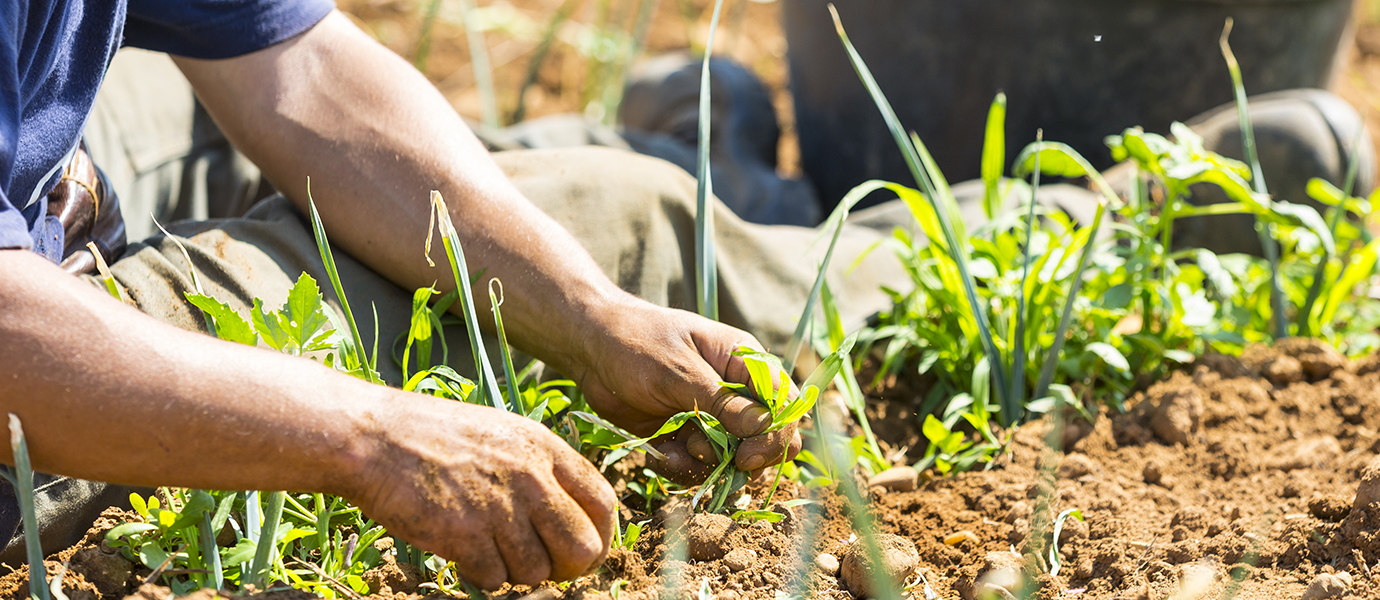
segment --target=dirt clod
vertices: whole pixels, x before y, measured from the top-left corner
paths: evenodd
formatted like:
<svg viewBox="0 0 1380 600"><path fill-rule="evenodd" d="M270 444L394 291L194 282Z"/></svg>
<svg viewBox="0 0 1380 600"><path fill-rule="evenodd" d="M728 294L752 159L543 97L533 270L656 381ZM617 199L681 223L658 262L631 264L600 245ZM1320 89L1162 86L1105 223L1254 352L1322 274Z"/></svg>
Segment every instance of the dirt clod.
<svg viewBox="0 0 1380 600"><path fill-rule="evenodd" d="M1075 479L1094 472L1097 467L1096 463L1091 459L1085 455L1080 453L1070 453L1063 458L1058 470L1060 478L1069 479Z"/></svg>
<svg viewBox="0 0 1380 600"><path fill-rule="evenodd" d="M1362 510L1380 500L1380 458L1376 458L1363 469L1355 498L1352 506L1354 510Z"/></svg>
<svg viewBox="0 0 1380 600"><path fill-rule="evenodd" d="M1351 506L1344 497L1335 495L1316 496L1309 500L1308 507L1309 513L1320 520L1335 522L1343 520L1350 513Z"/></svg>
<svg viewBox="0 0 1380 600"><path fill-rule="evenodd" d="M1192 444L1201 424L1205 401L1204 395L1200 388L1194 386L1192 380L1184 373L1177 373L1168 381L1151 387L1149 394L1154 403L1149 425L1154 434L1167 444L1182 444L1187 446Z"/></svg>
<svg viewBox="0 0 1380 600"><path fill-rule="evenodd" d="M906 492L916 489L918 480L918 472L906 465L885 470L869 479L867 487L882 487L892 491Z"/></svg>
<svg viewBox="0 0 1380 600"><path fill-rule="evenodd" d="M1337 439L1332 436L1321 436L1312 438L1284 442L1271 451L1267 462L1270 467L1286 471L1310 468L1314 468L1333 460L1342 454L1342 449Z"/></svg>
<svg viewBox="0 0 1380 600"><path fill-rule="evenodd" d="M1347 363L1346 357L1330 345L1318 339L1294 337L1290 337L1279 341L1275 345L1275 349L1285 355L1296 359L1300 364L1303 373L1309 381L1317 381L1331 376L1334 371L1346 369Z"/></svg>
<svg viewBox="0 0 1380 600"><path fill-rule="evenodd" d="M840 567L840 562L838 558L832 554L826 553L821 553L816 557L815 562L816 567L823 573L827 575L836 575Z"/></svg>
<svg viewBox="0 0 1380 600"><path fill-rule="evenodd" d="M880 555L880 565L874 565L870 558L865 544L861 540L853 544L841 564L843 579L848 590L858 597L869 597L873 592L872 583L874 579L880 581L889 581L894 585L900 586L912 574L919 563L919 554L914 543L909 539L899 536L887 534L882 534L875 537Z"/></svg>
<svg viewBox="0 0 1380 600"><path fill-rule="evenodd" d="M1319 600L1337 597L1344 595L1350 586L1349 582L1334 574L1326 573L1321 573L1312 580L1302 596L1302 600Z"/></svg>
<svg viewBox="0 0 1380 600"><path fill-rule="evenodd" d="M728 539L728 533L734 526L732 519L727 516L719 514L699 513L692 518L689 524L688 546L691 558L701 561L715 560L724 557L727 552Z"/></svg>
<svg viewBox="0 0 1380 600"><path fill-rule="evenodd" d="M978 579L978 592L985 585L997 586L1007 591L1018 590L1021 580L1021 573L1024 563L1023 557L1019 553L1008 551L993 551L986 554L981 574ZM974 595L980 597L980 593Z"/></svg>
<svg viewBox="0 0 1380 600"><path fill-rule="evenodd" d="M755 563L758 557L757 553L753 549L739 547L727 552L723 559L724 564L733 571L742 571L747 569Z"/></svg>

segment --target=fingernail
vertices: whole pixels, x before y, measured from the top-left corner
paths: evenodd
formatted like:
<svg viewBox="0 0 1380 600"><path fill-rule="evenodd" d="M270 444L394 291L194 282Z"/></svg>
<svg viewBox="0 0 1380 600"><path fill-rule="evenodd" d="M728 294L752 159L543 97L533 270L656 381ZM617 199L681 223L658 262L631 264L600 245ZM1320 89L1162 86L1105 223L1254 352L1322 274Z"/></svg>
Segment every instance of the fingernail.
<svg viewBox="0 0 1380 600"><path fill-rule="evenodd" d="M747 458L741 466L741 469L747 471L752 471L764 467L767 459L761 455L755 455Z"/></svg>
<svg viewBox="0 0 1380 600"><path fill-rule="evenodd" d="M770 413L767 408L760 406L753 406L744 411L740 419L743 431L750 431L754 435L758 434L770 424Z"/></svg>

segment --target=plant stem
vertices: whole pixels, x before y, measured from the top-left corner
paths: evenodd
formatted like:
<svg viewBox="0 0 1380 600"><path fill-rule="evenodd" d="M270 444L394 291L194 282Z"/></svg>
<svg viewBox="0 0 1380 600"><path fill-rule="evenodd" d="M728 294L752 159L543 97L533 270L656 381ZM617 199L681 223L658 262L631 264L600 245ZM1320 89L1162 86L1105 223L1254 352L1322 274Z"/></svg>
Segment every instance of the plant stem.
<svg viewBox="0 0 1380 600"><path fill-rule="evenodd" d="M1268 208L1274 203L1269 196L1256 148L1252 123L1250 119L1247 98L1239 65L1227 41L1233 26L1233 19L1228 16L1219 42L1233 82L1233 88L1244 150L1252 171L1252 183L1263 204ZM1271 302L1274 314L1275 339L1288 338L1288 326L1286 320L1286 309L1280 269L1279 251L1267 224L1256 215L1256 227L1262 248L1271 268Z"/></svg>
<svg viewBox="0 0 1380 600"><path fill-rule="evenodd" d="M1349 163L1344 185L1341 203L1335 209L1329 223L1329 230L1335 241L1337 237L1337 230L1341 217L1346 211L1346 202L1352 195L1359 167L1358 152L1366 129L1363 127L1358 129L1349 154ZM1314 334L1312 330L1312 309L1321 292L1326 268L1334 256L1325 250L1323 255L1314 271L1313 278L1306 300L1298 316L1299 336L1308 337ZM1321 333L1324 323L1319 323L1317 333Z"/></svg>
<svg viewBox="0 0 1380 600"><path fill-rule="evenodd" d="M700 315L718 321L717 282L717 265L714 245L713 206L710 201L713 196L710 162L711 107L710 88L710 60L713 49L714 37L719 21L723 0L716 0L706 44L702 65L698 114L698 156L697 175L696 254L697 306Z"/></svg>

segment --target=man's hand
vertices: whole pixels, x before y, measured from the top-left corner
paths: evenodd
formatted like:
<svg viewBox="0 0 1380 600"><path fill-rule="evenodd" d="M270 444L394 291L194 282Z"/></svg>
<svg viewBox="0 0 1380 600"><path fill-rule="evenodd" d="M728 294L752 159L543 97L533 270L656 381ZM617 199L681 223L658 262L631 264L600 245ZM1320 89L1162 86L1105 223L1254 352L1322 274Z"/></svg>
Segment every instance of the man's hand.
<svg viewBox="0 0 1380 600"><path fill-rule="evenodd" d="M563 441L534 421L498 410L408 394L383 414L367 416L373 448L360 460L363 472L347 496L394 535L455 562L464 578L486 589L495 589L505 581L533 586L545 580L565 581L579 576L600 564L608 551L614 527L614 493L593 466Z"/></svg>
<svg viewBox="0 0 1380 600"><path fill-rule="evenodd" d="M762 350L761 344L748 333L686 311L664 308L631 297L599 314L597 332L586 341L584 371L570 368L591 406L604 417L638 435L654 434L669 416L698 408L716 417L730 433L742 439L734 464L740 469L752 472L793 457L802 444L794 425L764 435L760 434L772 423L767 407L751 398L724 390L721 382L751 384L743 358L731 354L741 346ZM706 436L694 425L687 425L676 436L657 445L668 460L652 465L674 480L685 484L702 482L713 469L714 453Z"/></svg>

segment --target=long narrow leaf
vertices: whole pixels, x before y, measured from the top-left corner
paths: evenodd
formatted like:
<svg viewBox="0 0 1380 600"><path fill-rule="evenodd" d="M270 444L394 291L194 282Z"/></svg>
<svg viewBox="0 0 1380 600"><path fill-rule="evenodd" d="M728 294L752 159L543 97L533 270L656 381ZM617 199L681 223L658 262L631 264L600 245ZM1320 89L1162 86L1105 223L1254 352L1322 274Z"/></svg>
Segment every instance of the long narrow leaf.
<svg viewBox="0 0 1380 600"><path fill-rule="evenodd" d="M520 412L524 410L519 395L519 385L512 359L501 314L500 306L503 300L502 291L502 283L498 278L490 279L489 294L491 302L491 308L494 315L497 336L503 362L508 400L509 405L513 411ZM494 290L497 285L497 294Z"/></svg>
<svg viewBox="0 0 1380 600"><path fill-rule="evenodd" d="M486 404L513 412L517 407L509 407L497 387L495 373L486 351L478 319L475 312L468 268L458 235L450 217L448 209L439 191L432 190L431 195L432 217L436 220L459 293L458 298L467 327L479 379L478 388ZM427 247L429 252L431 231L429 227Z"/></svg>
<svg viewBox="0 0 1380 600"><path fill-rule="evenodd" d="M1244 151L1252 172L1252 182L1255 190L1262 198L1268 207L1271 203L1257 151L1252 123L1250 118L1247 98L1239 65L1230 47L1228 39L1234 24L1232 17L1227 17L1219 43L1232 80L1234 96ZM1279 251L1270 232L1268 224L1262 222L1257 214L1256 227L1260 243L1271 268L1271 299L1275 337L1281 339L1288 336L1285 306L1286 299L1284 294L1280 266Z"/></svg>
<svg viewBox="0 0 1380 600"><path fill-rule="evenodd" d="M710 62L715 34L719 21L723 0L716 0L705 49L702 67L698 113L698 138L696 241L696 263L697 305L700 315L718 321L718 303L717 266L714 242L713 207L710 202L713 195L710 162L711 105L710 90Z"/></svg>
<svg viewBox="0 0 1380 600"><path fill-rule="evenodd" d="M792 370L801 350L804 341L806 328L812 320L814 309L824 285L827 271L850 210L858 202L872 192L888 186L886 182L871 180L858 185L847 193L820 229L821 233L833 227L833 234L824 258L820 265L814 282L783 358L783 366L787 374Z"/></svg>
<svg viewBox="0 0 1380 600"><path fill-rule="evenodd" d="M1000 199L999 186L1005 164L1005 120L1007 105L1005 93L999 92L994 99L990 107L986 128L981 164L981 174L984 185L984 211L989 219L993 218L1000 208Z"/></svg>
<svg viewBox="0 0 1380 600"><path fill-rule="evenodd" d="M267 505L263 513L263 523L260 528L254 558L249 571L250 583L254 584L260 590L266 589L274 559L274 552L276 548L277 534L285 501L285 492L277 491L268 493L264 500Z"/></svg>
<svg viewBox="0 0 1380 600"><path fill-rule="evenodd" d="M1015 305L1016 321L1012 345L1013 349L1013 361L1011 373L1011 390L1009 394L1016 403L1023 403L1024 386L1026 379L1024 372L1026 367L1025 344L1025 334L1026 330L1025 317L1028 308L1026 300L1025 289L1029 281L1030 267L1030 254L1034 230L1041 172L1039 154L1037 153L1032 176L1030 205L1026 221L1026 238L1023 250L1021 283L1017 290ZM1037 143L1044 140L1042 130L1037 132Z"/></svg>
<svg viewBox="0 0 1380 600"><path fill-rule="evenodd" d="M312 225L316 243L329 279L339 301L354 342L353 348L357 364L362 366L370 381L382 384L376 373L375 365L369 364L359 330L353 315L339 275L326 232L311 196L310 182L308 178L307 191Z"/></svg>
<svg viewBox="0 0 1380 600"><path fill-rule="evenodd" d="M1358 128L1349 156L1348 167L1340 202L1335 208L1328 225L1329 231L1334 240L1337 238L1339 221L1346 212L1346 206L1352 194L1359 167L1359 151L1366 128ZM1312 335L1312 320L1313 307L1320 294L1324 280L1324 275L1334 253L1325 253L1315 268L1309 291L1298 318L1299 336L1308 337ZM1324 324L1320 322L1318 330L1319 335Z"/></svg>
<svg viewBox="0 0 1380 600"><path fill-rule="evenodd" d="M49 600L51 596L44 564L34 499L33 473L25 437L20 420L15 414L9 412L8 421L10 444L15 465L9 473L12 477L7 477L13 485L19 506L24 534L26 554L29 566L30 596L38 600Z"/></svg>
<svg viewBox="0 0 1380 600"><path fill-rule="evenodd" d="M993 362L993 376L1003 410L1002 419L1008 424L1016 422L1021 412L1020 406L1010 403L1005 366L992 334L987 315L976 289L976 285L968 267L964 239L959 233L962 225L954 223L961 220L951 209L957 204L921 141L915 136L907 136L892 108L861 57L849 40L836 10L831 3L829 7L838 34L855 69L881 113L912 174L938 217L945 242L958 269L964 294L977 325L980 342L984 352Z"/></svg>

